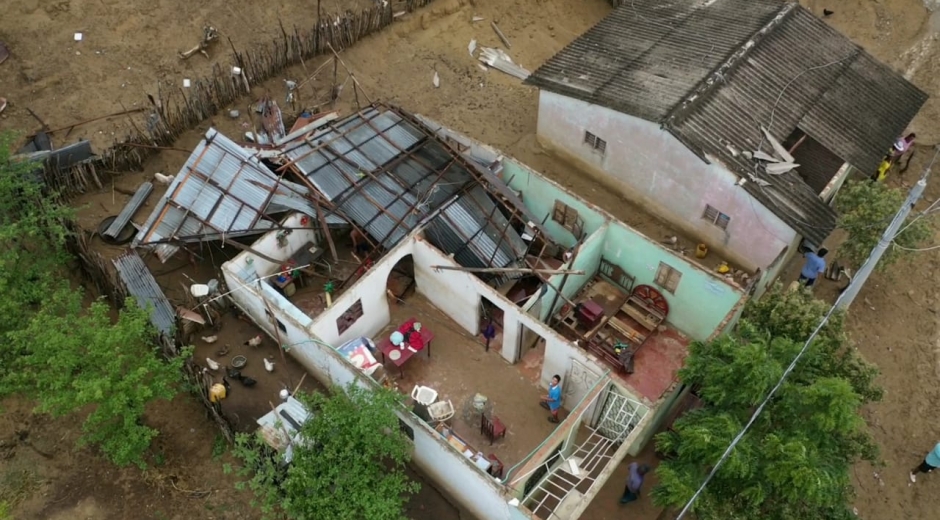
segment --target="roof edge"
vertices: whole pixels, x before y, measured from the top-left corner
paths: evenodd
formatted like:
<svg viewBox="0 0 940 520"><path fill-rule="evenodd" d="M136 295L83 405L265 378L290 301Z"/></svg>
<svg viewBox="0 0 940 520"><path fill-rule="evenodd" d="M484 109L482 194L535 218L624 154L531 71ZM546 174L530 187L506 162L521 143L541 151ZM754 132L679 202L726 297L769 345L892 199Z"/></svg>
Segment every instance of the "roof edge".
<svg viewBox="0 0 940 520"><path fill-rule="evenodd" d="M734 71L741 62L765 37L771 33L795 12L799 8L799 4L795 2L789 2L784 4L774 17L759 29L730 56L695 87L691 93L682 101L671 109L661 121L662 125L672 125L709 96L717 87L723 78Z"/></svg>

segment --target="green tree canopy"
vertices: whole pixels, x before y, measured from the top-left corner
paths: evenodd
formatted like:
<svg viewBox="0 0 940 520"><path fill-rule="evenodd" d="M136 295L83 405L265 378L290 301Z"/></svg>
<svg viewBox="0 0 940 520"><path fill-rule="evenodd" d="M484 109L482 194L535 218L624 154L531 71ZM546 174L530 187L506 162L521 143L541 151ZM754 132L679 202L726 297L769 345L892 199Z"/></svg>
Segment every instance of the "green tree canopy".
<svg viewBox="0 0 940 520"><path fill-rule="evenodd" d="M835 206L839 214L839 227L845 230L848 236L838 249L839 257L858 269L878 243L891 221L906 199L908 193L896 188L892 188L881 182L857 181L847 183L839 192L835 200ZM930 228L925 219L918 219L914 214L906 222L901 231L893 242L903 248L915 249L931 236ZM883 270L910 252L897 247L890 247L885 253L878 264L876 269Z"/></svg>
<svg viewBox="0 0 940 520"><path fill-rule="evenodd" d="M882 395L873 382L876 372L846 345L840 316L833 318L806 352L795 369L715 475L692 509L699 520L755 519L786 520L821 519L840 520L854 517L848 508L853 492L849 476L849 466L859 459L874 461L878 453L858 412L861 405ZM654 502L662 506L680 508L691 498L726 449L778 381L828 309L811 298L809 291L783 292L778 285L761 300L748 306L736 333L708 342L693 342L685 367L680 372L681 381L695 390L705 406L679 418L671 431L657 435L657 448L668 456L656 471L661 484L652 491Z"/></svg>
<svg viewBox="0 0 940 520"><path fill-rule="evenodd" d="M353 384L345 388L335 387L330 395L316 393L298 396L314 414L312 418L301 425L300 438L308 440L292 444L293 458L288 466L281 457L270 452L257 435L240 434L233 453L244 462L240 474L250 477L247 483L257 498L256 505L268 516L282 514L297 520L309 520L327 518L338 520L403 520L403 507L408 496L418 491L418 484L409 480L404 471L412 449L409 441L400 430L398 418L394 411L401 401L401 394L387 390L367 390Z"/></svg>
<svg viewBox="0 0 940 520"><path fill-rule="evenodd" d="M35 164L13 160L10 153L13 137L3 133L0 137L0 295L0 396L20 394L37 402L36 411L58 416L89 409L79 443L98 446L107 458L120 465L133 464L143 465L146 451L157 432L141 423L146 405L155 399L169 399L175 395L183 357L168 364L160 359L154 349L148 311L135 307L132 302L112 320L111 306L100 301L84 306L82 290L73 288L69 279L69 255L65 247L69 234L65 221L73 216L73 211L56 200L32 174Z"/></svg>

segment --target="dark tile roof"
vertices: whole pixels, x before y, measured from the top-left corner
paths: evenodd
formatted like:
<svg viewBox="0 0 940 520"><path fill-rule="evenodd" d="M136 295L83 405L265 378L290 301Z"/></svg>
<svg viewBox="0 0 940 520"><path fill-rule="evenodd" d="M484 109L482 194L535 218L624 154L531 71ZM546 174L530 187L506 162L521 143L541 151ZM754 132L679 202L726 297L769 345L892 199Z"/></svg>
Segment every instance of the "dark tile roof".
<svg viewBox="0 0 940 520"><path fill-rule="evenodd" d="M748 181L743 187L805 238L820 244L835 226L836 215L796 173L769 175L739 154L728 149L770 151L759 128L763 126L782 142L798 128L840 158L864 172L874 172L887 149L902 132L926 100L928 96L797 4L768 0L716 0L710 3L688 1L661 6L658 0L635 0L624 4L541 67L529 78L528 84L663 124L672 134L706 161L717 160Z"/></svg>
<svg viewBox="0 0 940 520"><path fill-rule="evenodd" d="M781 5L780 0L719 0L706 8L701 0L666 1L660 0L632 0L617 9L538 68L526 81L530 85L607 107L645 119L657 121L662 118L747 39L775 16Z"/></svg>

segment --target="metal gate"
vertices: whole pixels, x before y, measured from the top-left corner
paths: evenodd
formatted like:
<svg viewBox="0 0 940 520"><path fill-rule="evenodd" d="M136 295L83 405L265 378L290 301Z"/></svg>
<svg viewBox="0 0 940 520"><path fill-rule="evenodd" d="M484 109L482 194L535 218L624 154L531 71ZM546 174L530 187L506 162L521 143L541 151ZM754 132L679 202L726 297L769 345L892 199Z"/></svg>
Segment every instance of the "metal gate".
<svg viewBox="0 0 940 520"><path fill-rule="evenodd" d="M596 428L599 433L616 442L622 442L645 415L647 410L645 406L623 394L617 392L615 385L610 385L607 390L607 395Z"/></svg>

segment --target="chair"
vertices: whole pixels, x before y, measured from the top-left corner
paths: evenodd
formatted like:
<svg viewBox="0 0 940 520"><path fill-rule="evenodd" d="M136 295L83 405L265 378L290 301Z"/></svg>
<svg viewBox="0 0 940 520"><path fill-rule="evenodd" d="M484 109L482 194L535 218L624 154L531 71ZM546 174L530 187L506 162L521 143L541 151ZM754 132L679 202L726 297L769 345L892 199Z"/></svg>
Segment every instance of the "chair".
<svg viewBox="0 0 940 520"><path fill-rule="evenodd" d="M452 418L455 412L454 408L450 400L433 403L428 408L428 412L432 420L442 423Z"/></svg>
<svg viewBox="0 0 940 520"><path fill-rule="evenodd" d="M500 459L496 455L491 453L487 458L491 463L491 467L488 471L489 474L495 478L502 479L503 474L504 466Z"/></svg>
<svg viewBox="0 0 940 520"><path fill-rule="evenodd" d="M438 392L431 388L425 386L415 385L410 396L417 402L423 405L428 406L432 404L437 400Z"/></svg>
<svg viewBox="0 0 940 520"><path fill-rule="evenodd" d="M498 439L504 437L506 433L506 429L505 427L498 417L494 416L490 419L483 413L481 421L481 432L486 438L490 440L490 446Z"/></svg>

